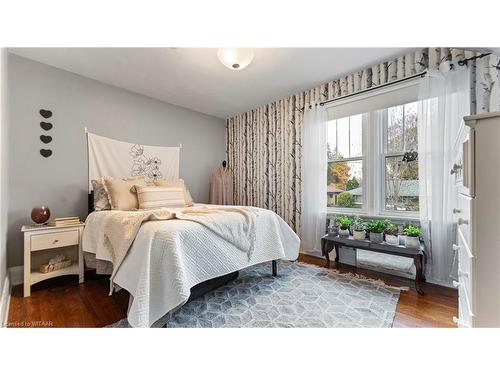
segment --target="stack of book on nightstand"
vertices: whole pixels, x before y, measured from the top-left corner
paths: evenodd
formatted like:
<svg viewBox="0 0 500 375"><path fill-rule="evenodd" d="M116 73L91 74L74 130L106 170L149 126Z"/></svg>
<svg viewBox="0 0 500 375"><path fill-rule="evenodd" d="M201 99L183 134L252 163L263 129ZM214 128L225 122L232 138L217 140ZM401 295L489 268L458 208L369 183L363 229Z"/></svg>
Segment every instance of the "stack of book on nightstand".
<svg viewBox="0 0 500 375"><path fill-rule="evenodd" d="M66 217L64 218L56 218L52 220L48 223L49 226L53 226L58 227L63 226L76 225L81 224L79 217Z"/></svg>

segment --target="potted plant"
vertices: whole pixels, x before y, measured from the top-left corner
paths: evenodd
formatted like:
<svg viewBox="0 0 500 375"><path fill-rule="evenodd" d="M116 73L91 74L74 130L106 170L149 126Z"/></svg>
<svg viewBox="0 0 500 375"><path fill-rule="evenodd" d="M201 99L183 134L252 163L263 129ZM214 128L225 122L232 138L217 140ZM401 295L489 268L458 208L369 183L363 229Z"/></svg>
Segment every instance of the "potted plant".
<svg viewBox="0 0 500 375"><path fill-rule="evenodd" d="M420 245L421 228L418 226L413 225L409 224L409 225L405 226L403 232L406 237L405 242L405 246L408 247L414 248L418 248Z"/></svg>
<svg viewBox="0 0 500 375"><path fill-rule="evenodd" d="M353 238L357 240L364 240L366 237L365 227L366 225L364 221L357 216L356 216L353 221L352 227L353 231Z"/></svg>
<svg viewBox="0 0 500 375"><path fill-rule="evenodd" d="M386 225L384 232L385 232L385 240L387 244L392 245L398 246L399 244L398 227L394 223L390 222Z"/></svg>
<svg viewBox="0 0 500 375"><path fill-rule="evenodd" d="M369 240L375 243L382 243L383 241L383 234L385 227L385 223L384 221L380 221L376 220L378 221L372 221L367 224L367 226L369 233Z"/></svg>
<svg viewBox="0 0 500 375"><path fill-rule="evenodd" d="M339 232L339 236L344 237L348 237L350 234L350 227L353 221L350 217L346 216L342 216L338 219L340 227Z"/></svg>
<svg viewBox="0 0 500 375"><path fill-rule="evenodd" d="M328 235L333 236L337 236L339 233L339 227L338 218L337 216L333 216L333 217L329 219L328 234Z"/></svg>

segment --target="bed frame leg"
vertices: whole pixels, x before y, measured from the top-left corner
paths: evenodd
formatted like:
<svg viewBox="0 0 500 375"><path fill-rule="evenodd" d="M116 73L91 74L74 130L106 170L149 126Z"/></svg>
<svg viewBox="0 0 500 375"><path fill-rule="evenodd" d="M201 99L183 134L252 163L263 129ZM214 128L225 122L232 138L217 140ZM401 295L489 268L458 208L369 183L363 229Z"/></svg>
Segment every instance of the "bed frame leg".
<svg viewBox="0 0 500 375"><path fill-rule="evenodd" d="M278 261L274 260L272 262L272 274L275 278L276 277L278 273L277 270L277 262Z"/></svg>

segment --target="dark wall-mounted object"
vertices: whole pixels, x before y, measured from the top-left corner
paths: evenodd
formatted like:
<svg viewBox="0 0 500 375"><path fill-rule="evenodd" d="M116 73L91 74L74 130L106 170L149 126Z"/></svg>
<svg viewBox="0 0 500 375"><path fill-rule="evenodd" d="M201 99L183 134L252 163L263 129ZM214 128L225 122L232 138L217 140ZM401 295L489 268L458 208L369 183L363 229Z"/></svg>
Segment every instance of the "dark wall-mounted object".
<svg viewBox="0 0 500 375"><path fill-rule="evenodd" d="M47 131L51 129L52 129L53 126L52 123L44 122L40 122L40 126L43 130Z"/></svg>
<svg viewBox="0 0 500 375"><path fill-rule="evenodd" d="M41 149L40 152L40 154L46 158L47 158L52 155L52 150L48 149Z"/></svg>
<svg viewBox="0 0 500 375"><path fill-rule="evenodd" d="M50 118L52 116L52 112L53 111L42 109L41 108L39 112L42 117L46 119Z"/></svg>
<svg viewBox="0 0 500 375"><path fill-rule="evenodd" d="M44 109L40 109L39 114L45 119L51 118L53 114L51 110ZM42 121L41 123L40 121L40 126L44 131L48 131L52 129L53 125L51 122L46 122ZM53 139L52 136L51 136L43 134L39 136L40 140L40 141L46 144L50 143ZM43 157L47 158L51 156L52 154L52 150L50 149L40 149L40 153Z"/></svg>
<svg viewBox="0 0 500 375"><path fill-rule="evenodd" d="M40 138L41 141L46 144L51 142L52 141L52 137L50 136L45 135L41 135Z"/></svg>

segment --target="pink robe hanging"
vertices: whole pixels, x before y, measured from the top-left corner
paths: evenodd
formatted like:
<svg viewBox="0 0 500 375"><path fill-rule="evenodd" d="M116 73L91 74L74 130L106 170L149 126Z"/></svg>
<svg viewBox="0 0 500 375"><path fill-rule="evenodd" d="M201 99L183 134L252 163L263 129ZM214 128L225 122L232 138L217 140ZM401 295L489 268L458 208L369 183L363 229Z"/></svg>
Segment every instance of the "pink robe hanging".
<svg viewBox="0 0 500 375"><path fill-rule="evenodd" d="M221 166L214 171L212 175L210 194L210 203L220 205L233 205L233 182L232 175L228 168L225 168Z"/></svg>

